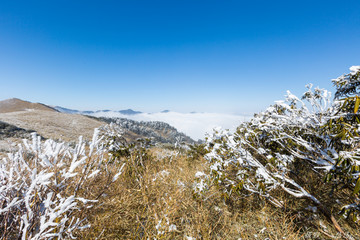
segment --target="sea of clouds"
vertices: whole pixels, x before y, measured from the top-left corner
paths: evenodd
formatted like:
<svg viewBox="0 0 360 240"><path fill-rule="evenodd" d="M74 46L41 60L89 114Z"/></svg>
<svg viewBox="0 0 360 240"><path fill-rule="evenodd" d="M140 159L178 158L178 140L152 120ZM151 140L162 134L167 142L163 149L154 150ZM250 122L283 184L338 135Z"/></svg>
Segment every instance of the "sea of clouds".
<svg viewBox="0 0 360 240"><path fill-rule="evenodd" d="M170 112L148 113L144 113L133 115L124 115L120 113L116 112L99 112L90 115L97 117L115 117L126 118L138 121L161 121L169 124L174 127L179 131L184 133L194 139L194 140L203 139L205 138L206 134L212 132L215 127L220 127L224 129L229 129L234 130L241 122L249 120L253 115L237 115L217 113L186 113Z"/></svg>

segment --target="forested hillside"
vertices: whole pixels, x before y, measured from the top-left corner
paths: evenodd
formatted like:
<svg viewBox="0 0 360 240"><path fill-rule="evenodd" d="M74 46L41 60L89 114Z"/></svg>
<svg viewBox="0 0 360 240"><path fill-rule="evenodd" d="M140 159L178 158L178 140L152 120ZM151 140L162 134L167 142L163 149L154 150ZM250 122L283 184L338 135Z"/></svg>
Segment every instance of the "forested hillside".
<svg viewBox="0 0 360 240"><path fill-rule="evenodd" d="M151 140L153 144L158 143L168 143L172 144L181 143L195 143L195 141L188 136L180 132L175 128L167 123L156 121L136 121L124 118L108 118L102 117L97 119L108 123L112 123L120 126L124 131L133 133L139 138L147 138Z"/></svg>

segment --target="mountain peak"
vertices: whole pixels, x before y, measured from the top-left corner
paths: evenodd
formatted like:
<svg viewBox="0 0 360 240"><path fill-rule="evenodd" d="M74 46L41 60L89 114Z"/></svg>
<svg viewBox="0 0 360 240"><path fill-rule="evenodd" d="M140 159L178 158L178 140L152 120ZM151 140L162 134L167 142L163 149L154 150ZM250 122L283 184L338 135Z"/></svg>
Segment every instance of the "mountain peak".
<svg viewBox="0 0 360 240"><path fill-rule="evenodd" d="M133 115L143 113L139 111L135 111L131 109L127 109L125 110L121 110L117 112L121 112L119 113L126 115Z"/></svg>
<svg viewBox="0 0 360 240"><path fill-rule="evenodd" d="M34 103L16 98L12 98L1 101L0 102L0 113L4 113L22 111L34 110L53 111L57 112L58 111L53 108L48 106L41 103Z"/></svg>

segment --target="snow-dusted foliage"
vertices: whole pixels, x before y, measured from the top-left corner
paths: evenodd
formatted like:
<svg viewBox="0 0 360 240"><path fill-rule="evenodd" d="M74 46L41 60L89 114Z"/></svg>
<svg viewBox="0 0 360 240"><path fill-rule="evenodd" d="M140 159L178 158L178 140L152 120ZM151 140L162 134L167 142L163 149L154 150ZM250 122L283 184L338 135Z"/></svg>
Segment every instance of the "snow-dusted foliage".
<svg viewBox="0 0 360 240"><path fill-rule="evenodd" d="M241 125L234 134L227 131L215 130L213 134L207 138L210 153L205 156L209 160L212 179L222 184L226 193L230 195L234 191L245 190L250 193L256 193L269 198L278 206L279 202L272 198L270 192L278 187L295 196L312 198L316 202L318 201L288 176L290 169L295 157L313 162L320 166L325 167L331 166L334 162L328 155L327 151L322 151L316 143L321 142L328 148L327 139L322 136L311 136L306 133L316 129L325 123L328 116L330 95L327 91L319 89L312 90L310 85L308 90L304 95L305 102L288 92L285 101L279 101L265 111L255 116L252 120ZM313 153L310 157L309 152Z"/></svg>
<svg viewBox="0 0 360 240"><path fill-rule="evenodd" d="M360 66L352 66L350 69L350 73L339 77L338 78L333 80L333 82L335 85L337 89L337 91L335 95L336 98L353 96L358 94L360 89Z"/></svg>
<svg viewBox="0 0 360 240"><path fill-rule="evenodd" d="M168 143L175 144L180 139L185 142L190 143L194 143L194 140L184 134L177 131L177 129L164 122L152 121L136 121L128 119L122 118L102 118L102 120L117 126L125 130L126 131L130 131L142 137L145 137L152 140L152 142L157 143Z"/></svg>
<svg viewBox="0 0 360 240"><path fill-rule="evenodd" d="M208 179L208 184L214 184L223 190L225 198L229 198L233 194L239 194L244 195L257 194L270 200L274 205L282 206L281 202L274 197L275 189L282 190L295 197L310 199L315 205L321 205L321 200L305 189L304 183L297 182L296 174L298 166L310 166L309 169L323 176L325 180L337 184L346 184L352 191L359 198L360 185L359 174L360 153L358 136L360 120L358 112L360 101L358 90L360 83L360 67L351 67L351 73L340 77L334 81L337 88L334 101L332 101L330 92L317 88L313 89L311 84L307 86L308 90L304 93L301 99L288 92L285 101L277 101L265 111L255 115L253 119L240 125L234 134L217 128L207 137L207 148L209 152L206 156L208 163L208 172L198 177L199 181L195 186L197 193L199 189L206 190L205 179ZM360 208L357 203L344 207L345 211L353 213Z"/></svg>
<svg viewBox="0 0 360 240"><path fill-rule="evenodd" d="M360 140L359 136L360 130L360 116L359 112L360 98L360 66L354 66L350 68L350 73L333 80L336 89L334 105L336 105L336 113L324 128L325 128L332 137L332 144L339 151L339 156L336 160L336 162L329 175L329 180L344 188L350 188L356 197L356 202L343 207L342 212L346 216L352 216L355 221L360 221L360 147Z"/></svg>
<svg viewBox="0 0 360 240"><path fill-rule="evenodd" d="M109 164L106 150L103 138L99 137L99 130L95 129L92 141L87 145L80 136L78 144L73 148L64 143L58 143L52 140L41 142L40 138L34 134L31 142L24 140L17 152L11 153L0 161L0 239L71 239L75 238L73 231L89 227L86 223L86 218L78 214L82 209L91 208L98 200L83 198L89 195L89 183L99 175L113 176L115 181L122 169L120 164ZM86 185L88 189L82 189Z"/></svg>
<svg viewBox="0 0 360 240"><path fill-rule="evenodd" d="M128 165L124 169L124 174L129 180L127 184L139 187L141 183L142 176L144 171L145 163L146 162L150 161L151 157L149 153L148 149L152 146L149 139L144 139L140 138L133 141L129 142L122 136L123 132L123 127L117 123L111 122L110 124L105 126L100 129L105 139L107 149L110 156L110 161L113 161L117 159L121 159L122 163Z"/></svg>

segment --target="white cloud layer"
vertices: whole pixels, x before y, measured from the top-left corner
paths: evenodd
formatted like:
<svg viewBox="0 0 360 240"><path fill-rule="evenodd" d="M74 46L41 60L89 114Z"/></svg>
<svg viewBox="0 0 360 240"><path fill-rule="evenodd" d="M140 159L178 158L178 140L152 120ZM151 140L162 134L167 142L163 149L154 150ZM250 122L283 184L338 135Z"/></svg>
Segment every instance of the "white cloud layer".
<svg viewBox="0 0 360 240"><path fill-rule="evenodd" d="M133 115L124 115L117 112L101 112L92 114L93 116L100 117L117 117L126 118L138 121L160 121L165 122L175 127L179 131L184 133L189 136L195 140L200 139L204 139L206 133L211 132L214 127L221 127L224 129L234 129L242 122L250 119L252 116L238 115L225 114L215 113L180 113L176 112L158 113L144 113Z"/></svg>

